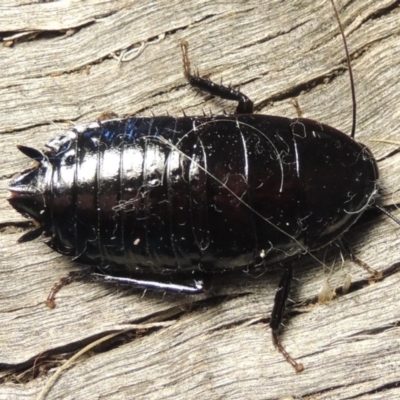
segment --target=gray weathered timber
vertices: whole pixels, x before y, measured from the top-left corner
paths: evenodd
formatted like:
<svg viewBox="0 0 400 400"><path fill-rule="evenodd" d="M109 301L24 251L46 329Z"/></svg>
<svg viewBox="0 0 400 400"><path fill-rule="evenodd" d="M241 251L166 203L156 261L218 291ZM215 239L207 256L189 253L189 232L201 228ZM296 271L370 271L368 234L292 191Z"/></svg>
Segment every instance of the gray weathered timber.
<svg viewBox="0 0 400 400"><path fill-rule="evenodd" d="M41 148L47 141L74 124L93 121L100 113L111 110L121 115L172 115L233 112L236 104L198 94L183 79L179 40L188 39L192 64L214 80L237 86L255 102L257 113L297 117L292 100L296 98L305 117L316 119L349 133L351 125L351 100L344 51L331 5L327 0L158 1L134 0L36 2L21 0L4 0L0 6L0 36L4 38L27 32L26 37L0 48L0 164L0 378L0 399L35 399L55 370L51 370L28 382L14 383L39 355L63 361L95 339L117 330L156 321L171 322L125 343L81 359L61 375L47 395L47 399L245 399L276 399L286 396L305 399L391 399L399 397L400 341L399 247L400 227L385 217L370 213L346 235L359 258L380 271L388 271L383 280L370 283L368 273L348 262L342 265L338 256L326 259L329 266L336 260L333 273L306 256L296 268L297 281L292 295L297 313L288 323L282 340L292 355L306 367L303 373L297 375L272 346L267 323L280 274L279 267L259 277L244 275L216 279L213 293L195 297L176 296L139 292L128 293L94 284L75 283L58 292L56 309L47 309L43 303L53 283L79 267L38 240L17 246L16 240L28 227L6 201L8 185L12 176L30 163L16 148L17 143ZM400 145L372 141L377 139L400 140L400 17L399 0L341 0L339 12L346 31L356 82L358 109L357 140L369 146L379 162L383 192L381 202L386 205L400 204ZM342 286L346 273L351 272L354 290L323 305L313 302L325 277L333 288ZM110 55L147 44L142 53L132 61L119 63Z"/></svg>

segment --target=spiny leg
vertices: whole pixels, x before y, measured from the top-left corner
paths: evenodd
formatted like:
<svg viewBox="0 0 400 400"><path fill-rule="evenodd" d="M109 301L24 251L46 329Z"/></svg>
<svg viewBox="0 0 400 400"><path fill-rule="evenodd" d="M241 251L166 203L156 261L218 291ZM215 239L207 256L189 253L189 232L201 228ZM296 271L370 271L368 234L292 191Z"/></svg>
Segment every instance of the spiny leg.
<svg viewBox="0 0 400 400"><path fill-rule="evenodd" d="M183 62L184 74L190 84L191 85L211 94L224 99L229 100L237 101L238 103L236 110L236 114L253 114L253 102L245 95L239 91L232 88L217 84L208 79L203 78L197 75L192 75L190 67L190 62L188 54L188 41L182 41L181 45Z"/></svg>
<svg viewBox="0 0 400 400"><path fill-rule="evenodd" d="M106 283L113 283L136 288L170 292L170 293L191 294L200 294L205 291L203 279L193 279L193 284L184 283L164 282L159 280L145 279L139 279L127 277L118 277L97 273L91 273L90 277L97 282Z"/></svg>
<svg viewBox="0 0 400 400"><path fill-rule="evenodd" d="M163 281L149 278L145 279L141 278L139 279L128 277L118 277L84 270L82 271L76 271L72 272L66 277L61 278L52 288L45 303L50 308L55 308L55 296L61 288L73 282L80 281L87 281L111 284L119 284L124 286L128 286L141 289L146 289L191 295L203 293L206 289L202 279L193 279L191 284L184 282Z"/></svg>
<svg viewBox="0 0 400 400"><path fill-rule="evenodd" d="M342 237L338 242L340 248L342 252L345 256L348 256L351 260L353 262L364 269L376 279L378 279L378 280L382 278L382 272L380 272L372 268L367 264L356 256L355 256L346 240L345 241Z"/></svg>
<svg viewBox="0 0 400 400"><path fill-rule="evenodd" d="M274 344L283 355L288 362L295 368L296 372L301 372L304 368L302 364L295 361L285 349L279 339L278 331L281 324L286 305L290 290L291 282L293 278L292 267L286 267L283 275L281 279L275 296L273 309L271 314L270 327L272 331L272 339Z"/></svg>
<svg viewBox="0 0 400 400"><path fill-rule="evenodd" d="M60 289L65 286L73 282L79 281L86 277L87 277L88 273L87 271L71 271L68 276L62 278L55 284L53 286L45 302L46 306L53 309L56 306L55 301L55 296Z"/></svg>

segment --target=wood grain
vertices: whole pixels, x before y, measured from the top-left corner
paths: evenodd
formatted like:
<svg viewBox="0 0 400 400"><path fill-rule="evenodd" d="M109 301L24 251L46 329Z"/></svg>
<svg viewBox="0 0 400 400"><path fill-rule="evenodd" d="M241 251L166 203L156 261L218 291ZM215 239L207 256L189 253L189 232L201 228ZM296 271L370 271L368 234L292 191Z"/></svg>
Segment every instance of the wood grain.
<svg viewBox="0 0 400 400"><path fill-rule="evenodd" d="M213 294L193 297L122 291L93 284L75 283L58 292L56 309L48 310L43 303L53 283L78 266L50 249L39 240L18 246L15 241L29 226L6 202L8 185L13 176L30 163L16 148L17 143L39 148L75 123L89 122L105 111L136 115L169 115L234 112L235 104L198 94L183 79L179 40L189 40L192 64L215 81L238 86L255 102L257 112L294 117L298 116L292 101L295 97L304 115L349 133L351 125L351 100L343 47L330 1L300 0L293 2L248 0L220 1L169 1L123 0L38 2L5 0L0 7L0 36L5 44L0 50L0 146L2 158L0 172L0 399L35 399L58 365L89 343L121 328L136 327L132 334L88 354L64 372L47 394L47 399L164 399L277 399L288 395L300 399L391 399L400 397L399 378L400 359L399 226L385 217L370 212L346 235L358 257L386 275L380 282L373 282L365 271L347 262L343 266L334 250L323 269L307 256L296 267L293 315L282 336L289 352L306 366L304 373L296 374L272 345L267 323L280 273L279 267L258 277L242 274L215 279ZM367 145L377 158L381 174L381 205L400 205L400 145L372 141L379 139L400 140L400 38L400 1L378 0L373 2L341 0L338 8L346 31L356 82L358 109L357 140ZM353 283L350 293L339 295L325 306L314 301L325 278L334 289L340 287L350 271ZM146 44L140 56L128 62L119 62L111 56ZM28 380L33 364L44 371Z"/></svg>

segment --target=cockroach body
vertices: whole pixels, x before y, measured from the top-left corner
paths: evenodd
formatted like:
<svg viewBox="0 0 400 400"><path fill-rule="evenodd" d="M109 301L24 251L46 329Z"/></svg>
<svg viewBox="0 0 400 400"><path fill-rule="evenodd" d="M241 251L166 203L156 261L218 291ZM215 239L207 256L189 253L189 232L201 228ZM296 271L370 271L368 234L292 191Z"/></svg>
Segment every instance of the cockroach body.
<svg viewBox="0 0 400 400"><path fill-rule="evenodd" d="M10 202L15 209L35 220L41 226L36 230L48 237L47 244L57 252L71 256L81 263L98 266L111 275L142 273L177 275L220 271L274 264L305 251L314 251L329 244L349 229L373 200L377 188L378 168L369 150L335 129L310 120L247 114L233 116L128 118L102 121L78 127L46 144L49 149L43 153L20 147L23 152L38 161L35 166L25 171L12 182Z"/></svg>
<svg viewBox="0 0 400 400"><path fill-rule="evenodd" d="M25 234L19 241L31 240L42 234L47 237L46 243L57 252L71 256L78 262L93 266L91 273L97 280L189 294L204 292L203 278L211 273L266 266L286 261L297 255L313 252L340 238L374 202L377 193L378 168L375 160L368 148L334 128L305 118L291 119L275 116L253 114L253 104L243 93L191 74L187 52L187 43L182 43L185 74L191 85L223 98L238 101L236 114L229 116L127 118L103 120L86 125L80 125L46 144L45 152L19 145L20 150L35 161L35 165L23 172L11 182L9 203L19 212L35 221L37 228ZM277 332L281 322L292 279L292 268L285 263L284 274L278 289L270 323L274 342L290 363L299 371L304 368L289 356L279 341Z"/></svg>

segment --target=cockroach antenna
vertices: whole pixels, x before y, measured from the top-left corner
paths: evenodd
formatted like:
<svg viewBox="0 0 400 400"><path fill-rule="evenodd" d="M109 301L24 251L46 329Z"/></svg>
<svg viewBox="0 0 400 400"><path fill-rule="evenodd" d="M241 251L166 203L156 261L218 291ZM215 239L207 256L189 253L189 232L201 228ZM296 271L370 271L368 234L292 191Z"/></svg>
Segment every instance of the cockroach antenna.
<svg viewBox="0 0 400 400"><path fill-rule="evenodd" d="M330 0L333 7L338 24L344 45L344 46L348 68L351 87L352 101L353 106L352 107L352 125L351 136L354 140L355 135L356 125L356 111L357 107L356 102L355 87L353 74L349 52L346 37L344 33L343 25L342 25L338 11L336 6L334 0ZM380 205L374 204L373 207L379 210L390 218L400 226L400 219L396 217L390 212L386 209Z"/></svg>
<svg viewBox="0 0 400 400"><path fill-rule="evenodd" d="M375 204L374 207L379 210L390 218L399 225L400 225L400 219L396 217L386 209L383 207Z"/></svg>
<svg viewBox="0 0 400 400"><path fill-rule="evenodd" d="M356 102L355 87L353 74L350 57L348 49L347 42L342 24L340 18L337 8L334 2L334 0L330 0L333 7L340 31L344 45L349 73L349 77L350 79L353 109L352 114L352 128L350 137L354 139L355 135L356 125L356 109L357 107Z"/></svg>

